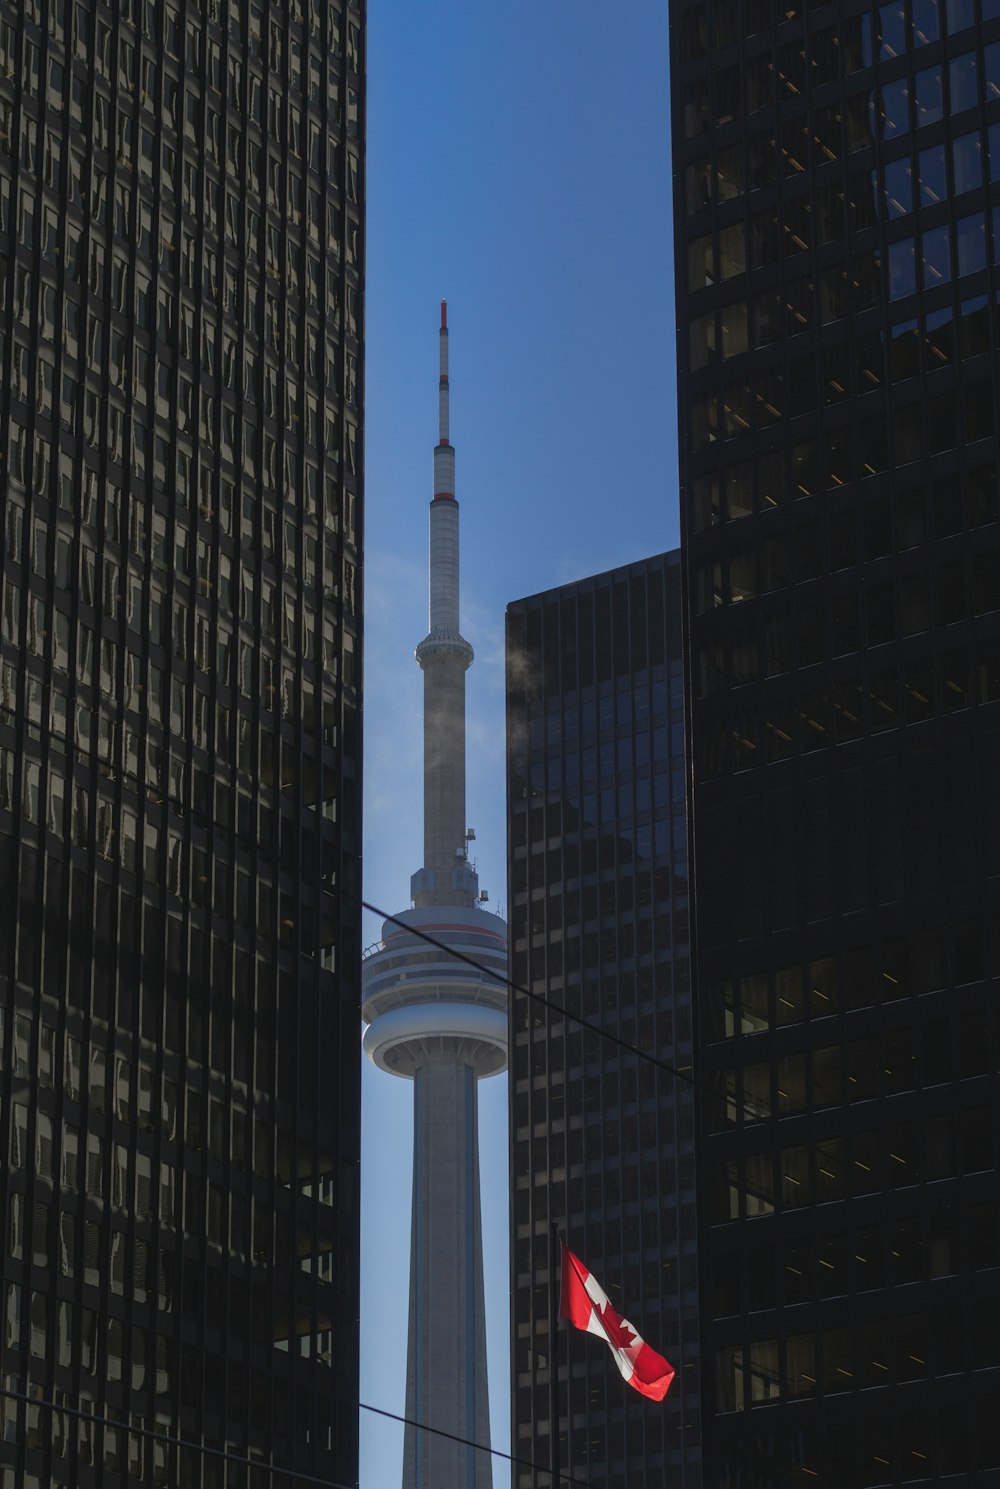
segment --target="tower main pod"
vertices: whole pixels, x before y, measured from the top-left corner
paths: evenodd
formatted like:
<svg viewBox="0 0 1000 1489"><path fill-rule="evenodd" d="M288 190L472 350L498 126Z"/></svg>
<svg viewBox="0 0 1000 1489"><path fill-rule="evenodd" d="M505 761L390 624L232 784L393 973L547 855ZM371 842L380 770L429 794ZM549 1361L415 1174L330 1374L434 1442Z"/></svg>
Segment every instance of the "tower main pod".
<svg viewBox="0 0 1000 1489"><path fill-rule="evenodd" d="M446 304L441 303L439 437L434 456L434 495L430 505L429 633L415 651L424 676L424 866L411 877L412 907L383 925L380 945L363 963L364 1049L377 1066L414 1082L414 1137L406 1417L444 1432L488 1446L489 1434L478 1150L478 1080L507 1068L506 924L480 907L477 874L469 861L465 793L465 676L474 652L459 630L459 510L455 495L455 458L449 435L448 334ZM431 1432L405 1427L403 1489L493 1489L490 1456ZM474 962L460 961L413 933L422 932Z"/></svg>

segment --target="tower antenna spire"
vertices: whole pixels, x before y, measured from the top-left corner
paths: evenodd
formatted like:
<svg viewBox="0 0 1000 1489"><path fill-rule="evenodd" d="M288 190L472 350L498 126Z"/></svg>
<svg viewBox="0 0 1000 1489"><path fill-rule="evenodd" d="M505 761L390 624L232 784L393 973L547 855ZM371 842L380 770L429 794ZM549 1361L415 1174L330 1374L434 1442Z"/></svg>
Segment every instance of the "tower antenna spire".
<svg viewBox="0 0 1000 1489"><path fill-rule="evenodd" d="M449 383L449 349L447 315L447 300L441 300L441 321L439 337L439 447L449 447L450 392ZM450 491L443 491L439 493L436 482L435 495L454 495L453 479Z"/></svg>
<svg viewBox="0 0 1000 1489"><path fill-rule="evenodd" d="M459 506L455 494L455 450L449 439L449 350L446 301L442 301L439 337L439 438L434 450L434 490L429 513L429 633L416 649L416 658L424 673L424 870L430 873L413 892L418 906L429 893L434 903L474 903L477 890L473 875L465 859L465 672L473 660L473 649L460 633Z"/></svg>

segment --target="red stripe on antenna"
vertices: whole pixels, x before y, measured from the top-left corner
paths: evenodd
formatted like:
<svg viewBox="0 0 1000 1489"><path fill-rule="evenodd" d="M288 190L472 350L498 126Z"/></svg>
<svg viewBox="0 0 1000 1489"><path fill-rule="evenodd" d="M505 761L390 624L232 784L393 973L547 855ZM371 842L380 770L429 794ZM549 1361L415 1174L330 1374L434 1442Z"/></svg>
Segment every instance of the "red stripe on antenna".
<svg viewBox="0 0 1000 1489"><path fill-rule="evenodd" d="M447 300L441 300L441 329L447 329Z"/></svg>

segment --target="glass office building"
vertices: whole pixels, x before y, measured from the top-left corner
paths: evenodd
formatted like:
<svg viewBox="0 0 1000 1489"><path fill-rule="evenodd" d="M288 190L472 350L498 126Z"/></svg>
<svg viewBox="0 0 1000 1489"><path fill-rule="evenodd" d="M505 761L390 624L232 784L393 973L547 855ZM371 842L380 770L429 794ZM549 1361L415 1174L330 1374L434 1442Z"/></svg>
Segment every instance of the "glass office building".
<svg viewBox="0 0 1000 1489"><path fill-rule="evenodd" d="M1000 973L1000 539L997 450L1000 265L1000 9L995 0L896 0L884 5L721 0L709 7L672 0L671 23L682 501L687 617L699 1078L707 1088L700 1115L705 1478L722 1489L1000 1483L1000 1370L994 1345L1000 1278L997 1127L1000 1030L992 979Z"/></svg>
<svg viewBox="0 0 1000 1489"><path fill-rule="evenodd" d="M0 1484L9 1489L55 1485L286 1486L299 1474L356 1483L359 936L359 609L364 8L347 0L5 0L0 5L0 554L0 1141L3 1145Z"/></svg>
<svg viewBox="0 0 1000 1489"><path fill-rule="evenodd" d="M606 1346L561 1324L558 1343L560 1463L565 1474L614 1489L701 1485L693 1094L691 1085L517 993L518 985L566 1007L624 1042L690 1074L692 1054L679 555L674 552L516 602L507 611L509 915L512 978L510 1048L512 1454L546 1466L550 1451L549 1230L552 1221L643 1336L672 1362L678 1375L663 1406L644 1399L624 1383ZM521 1489L546 1489L549 1474L515 1466L514 1483Z"/></svg>

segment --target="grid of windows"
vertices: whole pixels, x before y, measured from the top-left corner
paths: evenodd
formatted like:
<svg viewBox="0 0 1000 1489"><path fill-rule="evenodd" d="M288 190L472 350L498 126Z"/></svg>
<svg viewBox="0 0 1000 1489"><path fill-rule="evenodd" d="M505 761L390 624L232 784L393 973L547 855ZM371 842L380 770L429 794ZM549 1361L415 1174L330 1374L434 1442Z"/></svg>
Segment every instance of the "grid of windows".
<svg viewBox="0 0 1000 1489"><path fill-rule="evenodd" d="M510 605L507 622L508 680L509 901L513 979L672 1064L690 1067L692 1046L680 625L680 564L676 552ZM622 1382L605 1352L568 1331L559 1351L561 1464L566 1472L609 1485L701 1484L693 1100L690 1087L513 994L510 1045L512 1217L513 1454L546 1463L549 1443L548 1239L551 1220L647 1338L674 1363L678 1377L663 1407L652 1410ZM534 1489L535 1474L517 1470L520 1489Z"/></svg>
<svg viewBox="0 0 1000 1489"><path fill-rule="evenodd" d="M0 1483L221 1485L256 1481L196 1445L347 1482L356 1481L359 846L359 596L364 32L361 7L350 0L0 0L0 884L0 1138L4 1153L2 1386L84 1412L82 1419L8 1401L0 1409ZM186 1440L180 1453L136 1428Z"/></svg>
<svg viewBox="0 0 1000 1489"><path fill-rule="evenodd" d="M681 397L682 526L686 553L700 1070L709 1090L700 1113L701 1166L713 1177L701 1196L706 1453L719 1486L892 1485L956 1476L954 1484L1000 1480L1000 1450L992 1423L1000 1379L978 1343L996 1292L997 1075L1000 1035L987 987L1000 966L1000 803L996 788L1000 727L1000 493L997 454L1000 324L1000 9L995 0L845 0L829 5L720 0L709 6L671 5ZM766 1403L766 1423L746 1421Z"/></svg>

